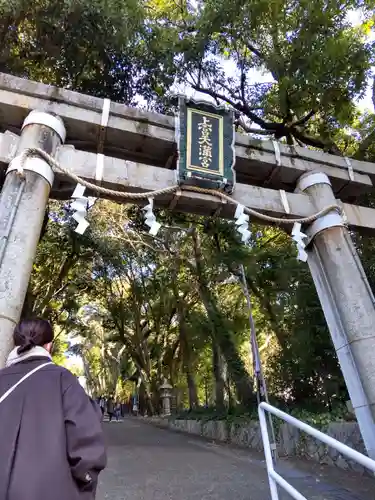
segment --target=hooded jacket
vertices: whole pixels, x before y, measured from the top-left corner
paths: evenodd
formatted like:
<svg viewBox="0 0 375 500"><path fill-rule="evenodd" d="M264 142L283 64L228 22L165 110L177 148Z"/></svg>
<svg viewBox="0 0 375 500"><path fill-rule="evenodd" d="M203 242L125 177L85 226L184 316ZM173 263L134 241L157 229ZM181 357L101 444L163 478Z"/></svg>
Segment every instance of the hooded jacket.
<svg viewBox="0 0 375 500"><path fill-rule="evenodd" d="M98 410L87 395L74 375L64 368L52 364L42 368L18 386L10 396L0 404L0 500L93 500L95 496L98 476L106 464L106 453L104 439ZM50 355L40 347L19 358L12 353L10 366L0 371L0 397L27 373L39 365L50 361Z"/></svg>

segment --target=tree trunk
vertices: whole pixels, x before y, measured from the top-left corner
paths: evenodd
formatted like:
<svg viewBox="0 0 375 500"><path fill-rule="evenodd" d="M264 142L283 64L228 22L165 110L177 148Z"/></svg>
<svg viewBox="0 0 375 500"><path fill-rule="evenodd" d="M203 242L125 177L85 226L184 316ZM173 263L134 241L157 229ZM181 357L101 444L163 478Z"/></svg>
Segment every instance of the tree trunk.
<svg viewBox="0 0 375 500"><path fill-rule="evenodd" d="M21 319L28 318L32 316L33 315L35 300L34 294L33 296L32 292L32 288L29 283L29 286L25 298L23 306L21 315Z"/></svg>
<svg viewBox="0 0 375 500"><path fill-rule="evenodd" d="M228 397L228 405L229 409L235 408L234 407L234 402L232 393L231 382L229 374L228 375L226 381L226 386Z"/></svg>
<svg viewBox="0 0 375 500"><path fill-rule="evenodd" d="M229 373L236 387L239 401L246 407L251 407L255 401L255 397L253 392L251 379L246 370L245 365L238 352L233 340L225 318L220 312L217 306L217 302L210 289L204 271L202 256L200 246L199 236L195 230L192 234L194 251L196 264L196 272L198 283L200 296L205 308L211 324L211 332L212 340L219 346L227 364Z"/></svg>
<svg viewBox="0 0 375 500"><path fill-rule="evenodd" d="M222 410L225 408L225 398L224 394L225 390L224 370L223 361L219 346L218 346L215 341L212 342L213 364L213 370L215 381L215 405L217 409Z"/></svg>
<svg viewBox="0 0 375 500"><path fill-rule="evenodd" d="M183 367L186 377L187 384L188 388L189 404L190 409L196 408L199 404L198 400L198 396L194 373L191 361L191 349L187 337L184 318L180 319L180 338L182 351L183 361Z"/></svg>
<svg viewBox="0 0 375 500"><path fill-rule="evenodd" d="M180 344L182 351L183 367L185 373L188 388L189 406L191 410L199 406L198 395L192 363L192 353L186 329L185 320L186 307L181 298L179 292L177 285L177 280L178 266L176 263L174 270L172 286L174 295L176 302L176 309L179 325Z"/></svg>
<svg viewBox="0 0 375 500"><path fill-rule="evenodd" d="M280 323L281 323L274 310L269 297L265 291L263 286L263 290L260 290L250 278L250 277L246 275L246 282L249 288L252 292L257 298L260 306L264 315L269 319L271 327L275 334L278 342L281 348L285 348L286 340L288 335Z"/></svg>
<svg viewBox="0 0 375 500"><path fill-rule="evenodd" d="M144 404L141 411L144 415L146 409L149 416L155 415L154 414L154 408L150 392L149 383L145 380L143 376L142 375L142 379L139 392L140 396L142 395Z"/></svg>
<svg viewBox="0 0 375 500"><path fill-rule="evenodd" d="M188 388L189 406L190 409L193 409L199 406L198 396L196 384L194 375L193 374L190 370L191 369L186 369L185 374L186 372L186 379Z"/></svg>
<svg viewBox="0 0 375 500"><path fill-rule="evenodd" d="M74 250L66 256L61 264L58 274L55 281L50 283L48 288L46 294L41 303L38 307L38 314L46 314L51 300L62 288L62 284L64 280L68 275L70 271L78 261L78 255Z"/></svg>

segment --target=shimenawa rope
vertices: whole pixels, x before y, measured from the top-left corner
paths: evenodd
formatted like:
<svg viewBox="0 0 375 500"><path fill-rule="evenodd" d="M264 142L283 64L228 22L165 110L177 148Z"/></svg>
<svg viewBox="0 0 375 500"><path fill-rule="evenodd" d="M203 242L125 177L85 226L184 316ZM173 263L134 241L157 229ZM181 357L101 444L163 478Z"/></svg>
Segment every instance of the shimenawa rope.
<svg viewBox="0 0 375 500"><path fill-rule="evenodd" d="M61 166L53 157L41 149L37 148L28 148L23 151L20 156L20 165L22 166L27 158L33 156L38 156L43 159L54 169L63 173L74 181L98 193L109 196L133 200L152 198L177 191L178 189L192 191L215 196L225 200L237 206L238 202L226 194L218 190L205 189L200 187L187 185L181 186L176 185L163 188L153 191L135 193L118 191L106 188L96 185L81 178L66 168ZM283 224L288 223L293 224L298 223L303 224L310 223L334 210L340 213L342 212L340 205L332 204L307 217L299 218L282 218L272 217L248 207L244 206L244 212L257 218L265 221L277 224Z"/></svg>

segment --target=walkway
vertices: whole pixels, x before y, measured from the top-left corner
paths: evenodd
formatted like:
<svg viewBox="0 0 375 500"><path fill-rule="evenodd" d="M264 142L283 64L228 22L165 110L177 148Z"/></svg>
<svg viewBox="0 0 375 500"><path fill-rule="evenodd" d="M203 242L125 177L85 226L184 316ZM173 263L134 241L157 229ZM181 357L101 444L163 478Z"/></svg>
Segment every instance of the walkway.
<svg viewBox="0 0 375 500"><path fill-rule="evenodd" d="M135 418L128 418L122 423L104 423L109 449L109 462L108 467L101 477L97 500L270 500L270 496L264 463L262 456L247 451L208 442L197 438L175 433L154 427ZM310 500L374 500L375 481L325 466L321 467L299 462L297 467L289 462L281 461L279 472ZM280 493L280 500L289 500L290 496Z"/></svg>

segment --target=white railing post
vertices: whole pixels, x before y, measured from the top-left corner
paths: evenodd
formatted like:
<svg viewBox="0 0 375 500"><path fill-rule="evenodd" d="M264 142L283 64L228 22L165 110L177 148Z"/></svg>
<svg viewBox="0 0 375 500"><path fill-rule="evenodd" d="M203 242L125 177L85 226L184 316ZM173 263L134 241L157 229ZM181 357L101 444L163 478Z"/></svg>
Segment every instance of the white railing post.
<svg viewBox="0 0 375 500"><path fill-rule="evenodd" d="M271 500L279 500L277 486L279 486L289 493L294 500L308 500L301 494L275 471L272 457L265 412L267 411L291 425L312 436L316 439L321 441L331 447L375 473L375 461L351 448L337 440L321 432L307 424L289 415L265 402L262 402L258 408L259 417L267 470L271 493Z"/></svg>
<svg viewBox="0 0 375 500"><path fill-rule="evenodd" d="M270 443L266 419L264 410L260 404L259 406L259 414L260 426L262 437L268 477L270 487L271 495L271 500L279 500L276 482L271 473L274 472L274 469Z"/></svg>

